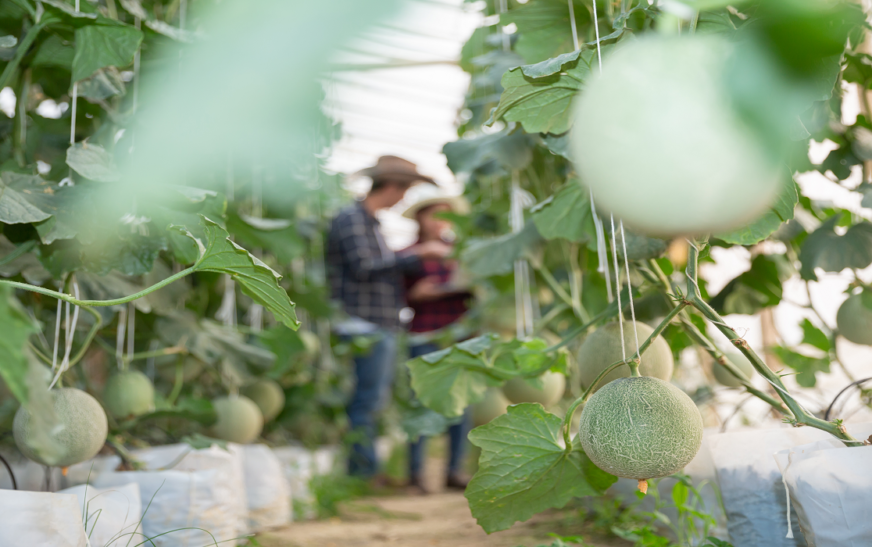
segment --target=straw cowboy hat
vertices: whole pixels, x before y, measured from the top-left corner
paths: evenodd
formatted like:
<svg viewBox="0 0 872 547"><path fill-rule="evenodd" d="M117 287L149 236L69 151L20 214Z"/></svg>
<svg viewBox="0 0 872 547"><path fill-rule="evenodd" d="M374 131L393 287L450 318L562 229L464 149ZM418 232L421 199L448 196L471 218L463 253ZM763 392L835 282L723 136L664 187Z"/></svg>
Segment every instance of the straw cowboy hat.
<svg viewBox="0 0 872 547"><path fill-rule="evenodd" d="M412 202L401 215L406 218L414 219L419 211L430 206L438 204L447 204L451 207L452 211L461 214L465 214L469 212L469 204L466 199L461 196L448 194L445 190L433 184L424 184L413 187L407 194L407 199Z"/></svg>
<svg viewBox="0 0 872 547"><path fill-rule="evenodd" d="M380 180L389 180L393 182L407 182L410 184L421 181L435 183L434 179L418 172L416 164L402 158L388 155L379 157L375 165L371 167L363 169L352 174L353 177L360 176L365 176L370 177L373 181Z"/></svg>

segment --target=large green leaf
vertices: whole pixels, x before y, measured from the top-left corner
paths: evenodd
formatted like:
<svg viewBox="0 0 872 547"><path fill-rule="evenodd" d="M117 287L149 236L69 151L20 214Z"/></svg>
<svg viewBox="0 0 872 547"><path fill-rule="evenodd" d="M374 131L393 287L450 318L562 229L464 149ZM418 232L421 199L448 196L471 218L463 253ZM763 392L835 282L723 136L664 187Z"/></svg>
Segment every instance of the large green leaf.
<svg viewBox="0 0 872 547"><path fill-rule="evenodd" d="M76 143L67 150L66 162L72 169L85 178L100 182L117 182L120 178L111 153L99 145L84 143Z"/></svg>
<svg viewBox="0 0 872 547"><path fill-rule="evenodd" d="M306 249L305 244L295 228L286 221L277 222L272 219L260 219L237 214L228 215L227 224L227 229L239 242L247 247L265 250L274 255L280 263L288 264L295 258L303 255Z"/></svg>
<svg viewBox="0 0 872 547"><path fill-rule="evenodd" d="M807 388L814 387L816 383L816 372L830 373L830 362L828 357L813 357L802 354L781 346L776 346L771 349L782 363L794 370L797 371L796 380L799 385Z"/></svg>
<svg viewBox="0 0 872 547"><path fill-rule="evenodd" d="M200 257L193 267L198 271L210 271L228 274L237 282L245 293L272 313L278 321L295 330L299 327L293 305L287 293L279 284L281 276L257 258L230 240L229 235L220 225L204 216L200 215L205 241L201 241L183 227L175 227L179 232L187 235L198 242L201 248Z"/></svg>
<svg viewBox="0 0 872 547"><path fill-rule="evenodd" d="M52 215L39 207L41 201L40 196L48 187L41 178L33 176L19 174L11 172L3 172L0 176L0 222L8 224L15 224L39 222L47 219Z"/></svg>
<svg viewBox="0 0 872 547"><path fill-rule="evenodd" d="M754 314L766 307L776 306L781 301L783 289L782 283L789 278L793 270L786 258L778 255L761 255L753 258L750 269L732 280L711 300L711 304L715 309L724 314Z"/></svg>
<svg viewBox="0 0 872 547"><path fill-rule="evenodd" d="M563 0L536 0L519 6L501 15L500 20L502 24L514 23L517 27L520 36L514 50L521 55L527 63L536 63L573 50L572 30L567 2ZM576 24L582 37L586 35L586 31L591 22L590 12L587 6L580 0L573 0Z"/></svg>
<svg viewBox="0 0 872 547"><path fill-rule="evenodd" d="M596 52L592 50L583 50L576 61L566 64L562 72L539 78L532 78L524 74L522 67L509 70L502 77L503 92L498 106L493 115L493 121L502 118L510 122L519 122L528 133L538 132L560 134L569 130L572 124L571 115L573 102L591 74L592 63L596 63Z"/></svg>
<svg viewBox="0 0 872 547"><path fill-rule="evenodd" d="M773 205L757 220L745 227L725 233L714 235L718 238L728 243L739 245L753 245L765 239L773 233L785 222L794 218L794 210L798 200L798 194L796 184L792 178L786 178L783 188Z"/></svg>
<svg viewBox="0 0 872 547"><path fill-rule="evenodd" d="M573 242L583 242L595 236L593 220L588 193L577 180L570 179L555 194L533 208L531 217L540 235L546 239L563 238Z"/></svg>
<svg viewBox="0 0 872 547"><path fill-rule="evenodd" d="M522 169L528 165L532 159L532 148L533 144L530 137L522 132L510 133L507 129L497 133L479 136L471 139L467 138L445 144L442 151L446 157L449 168L456 174L470 174L483 167L496 163L505 169Z"/></svg>
<svg viewBox="0 0 872 547"><path fill-rule="evenodd" d="M4 284L0 288L0 330L3 334L0 338L0 374L11 392L22 404L27 403L29 396L28 379L29 363L24 351L30 335L38 332L37 326L29 319L24 311L12 295L13 290Z"/></svg>
<svg viewBox="0 0 872 547"><path fill-rule="evenodd" d="M482 449L478 470L466 489L471 511L480 526L488 533L507 529L518 521L524 521L536 514L549 508L561 508L573 498L600 495L616 481L615 477L597 468L583 452L577 438L573 442L572 451L567 454L562 445L562 419L545 411L541 405L525 403L509 407L507 414L472 431L469 436L470 442Z"/></svg>
<svg viewBox="0 0 872 547"><path fill-rule="evenodd" d="M75 29L75 54L72 67L72 80L76 82L89 77L99 69L110 66L119 67L124 67L131 64L135 53L141 44L143 36L142 32L131 26L123 25L112 25L94 24Z"/></svg>
<svg viewBox="0 0 872 547"><path fill-rule="evenodd" d="M490 239L473 240L461 254L461 258L468 271L476 277L487 277L495 275L502 275L512 272L516 260L533 256L539 247L542 239L533 222L528 222L522 231Z"/></svg>
<svg viewBox="0 0 872 547"><path fill-rule="evenodd" d="M847 268L862 269L872 264L872 223L862 222L851 226L844 235L838 235L835 231L835 227L842 216L837 214L830 218L806 238L800 249L801 275L803 279L810 280L818 279L814 269L819 268L827 272L839 272Z"/></svg>

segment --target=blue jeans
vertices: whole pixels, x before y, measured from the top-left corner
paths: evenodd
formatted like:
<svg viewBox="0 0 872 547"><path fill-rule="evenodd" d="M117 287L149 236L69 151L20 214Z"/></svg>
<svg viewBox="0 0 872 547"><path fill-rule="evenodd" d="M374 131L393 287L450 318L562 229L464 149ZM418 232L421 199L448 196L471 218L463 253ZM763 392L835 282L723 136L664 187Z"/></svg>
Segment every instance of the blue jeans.
<svg viewBox="0 0 872 547"><path fill-rule="evenodd" d="M466 445L465 441L469 430L470 416L468 408L458 423L450 426L447 431L449 442L448 473L452 474L460 471L463 461ZM427 437L421 435L416 442L409 442L409 471L410 477L420 477L425 456ZM441 349L436 345L431 343L410 346L410 358L415 358Z"/></svg>
<svg viewBox="0 0 872 547"><path fill-rule="evenodd" d="M352 430L354 440L349 454L348 471L350 475L368 478L376 474L379 467L375 450L376 428L377 413L382 409L389 394L393 377L396 354L396 333L380 329L377 334L380 338L374 343L367 354L355 356L354 361L356 384L353 395L346 408Z"/></svg>

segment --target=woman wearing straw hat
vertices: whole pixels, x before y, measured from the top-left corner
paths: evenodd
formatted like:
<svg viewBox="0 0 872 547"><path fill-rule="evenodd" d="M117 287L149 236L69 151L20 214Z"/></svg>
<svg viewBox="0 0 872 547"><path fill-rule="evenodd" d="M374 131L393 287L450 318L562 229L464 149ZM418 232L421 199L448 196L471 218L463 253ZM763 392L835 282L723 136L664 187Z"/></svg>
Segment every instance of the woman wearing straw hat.
<svg viewBox="0 0 872 547"><path fill-rule="evenodd" d="M413 358L442 349L435 343L435 335L461 318L468 309L467 301L473 296L458 280L457 265L454 261L422 260L422 267L418 272L405 274L406 294L407 302L415 313L410 326L410 357ZM416 220L419 226L418 240L409 250L431 242L449 240L451 222L440 217L440 213L464 213L468 211L468 204L462 197L450 195L434 185L424 184L415 187L416 198L403 214L407 218ZM448 428L450 448L446 482L446 487L454 489L465 489L468 481L461 473L461 469L468 426L467 416L463 416L459 421ZM422 436L410 443L409 460L409 487L417 493L426 494L422 476L426 437Z"/></svg>

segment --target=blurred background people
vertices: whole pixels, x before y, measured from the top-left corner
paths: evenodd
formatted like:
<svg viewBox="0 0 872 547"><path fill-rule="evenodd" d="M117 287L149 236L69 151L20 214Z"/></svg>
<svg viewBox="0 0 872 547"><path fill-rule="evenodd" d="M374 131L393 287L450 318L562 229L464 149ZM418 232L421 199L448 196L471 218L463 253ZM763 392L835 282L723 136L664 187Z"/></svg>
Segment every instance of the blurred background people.
<svg viewBox="0 0 872 547"><path fill-rule="evenodd" d="M408 189L418 181L434 182L431 178L418 173L415 164L396 156L383 156L378 159L377 164L357 173L372 178L372 187L364 199L340 211L331 223L327 244L327 266L332 298L338 301L348 318L337 323L335 329L340 336L347 337L362 335L374 336L375 340L369 351L354 358L355 388L346 409L352 430L352 442L348 465L349 474L380 482L379 467L374 447L376 418L389 392L396 355L396 339L400 324L399 312L405 306L403 274L412 275L422 270L424 262L438 261L448 255L452 247L440 240L434 239L395 254L386 246L376 215L378 210L392 207L401 201Z"/></svg>
<svg viewBox="0 0 872 547"><path fill-rule="evenodd" d="M410 359L442 349L435 339L438 333L460 319L468 311L468 301L472 295L458 273L456 261L450 260L435 260L423 258L420 269L408 270L405 274L406 300L414 312L410 327L409 347ZM439 213L466 213L469 205L462 197L449 195L435 185L425 184L415 187L416 199L402 215L408 218L416 220L419 227L418 241L403 252L413 252L434 243L448 243L454 239L450 221L441 217ZM447 464L446 487L453 489L465 489L468 480L461 471L467 434L469 429L469 417L467 412L448 429L449 451ZM426 437L422 436L409 443L409 487L416 493L427 494L423 479L423 465L426 458Z"/></svg>

